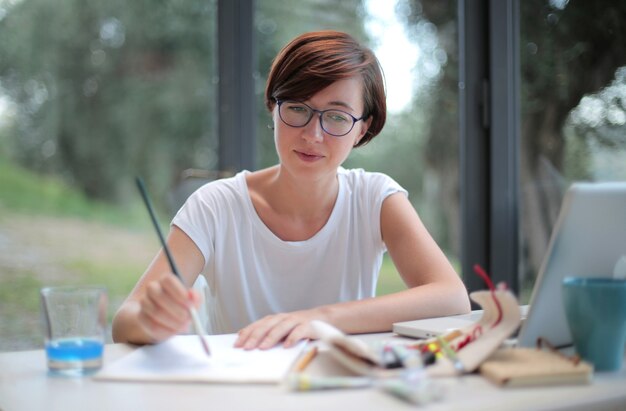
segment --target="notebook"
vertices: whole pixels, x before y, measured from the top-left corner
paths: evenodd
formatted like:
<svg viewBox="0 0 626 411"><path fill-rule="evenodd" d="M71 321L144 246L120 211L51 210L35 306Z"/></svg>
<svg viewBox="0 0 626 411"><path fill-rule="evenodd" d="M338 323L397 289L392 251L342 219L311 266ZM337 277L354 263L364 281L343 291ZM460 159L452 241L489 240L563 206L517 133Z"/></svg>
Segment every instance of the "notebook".
<svg viewBox="0 0 626 411"><path fill-rule="evenodd" d="M280 345L267 350L245 350L233 347L237 334L207 335L206 337L211 348L211 357L205 354L196 335L177 335L159 344L142 346L126 356L105 365L94 377L97 380L161 382L202 382L225 383L279 383L286 376L306 345L306 341L302 341L293 347L285 348Z"/></svg>
<svg viewBox="0 0 626 411"><path fill-rule="evenodd" d="M529 306L522 306L522 325L518 335L518 345L526 347L534 347L538 337L543 337L557 347L571 345L571 336L566 322L561 293L561 281L567 276L603 276L626 277L626 182L612 182L610 183L574 183L566 193L547 250L532 292ZM480 318L483 312L479 310L465 315L401 322L393 324L393 331L401 335L418 338L428 338L469 325Z"/></svg>

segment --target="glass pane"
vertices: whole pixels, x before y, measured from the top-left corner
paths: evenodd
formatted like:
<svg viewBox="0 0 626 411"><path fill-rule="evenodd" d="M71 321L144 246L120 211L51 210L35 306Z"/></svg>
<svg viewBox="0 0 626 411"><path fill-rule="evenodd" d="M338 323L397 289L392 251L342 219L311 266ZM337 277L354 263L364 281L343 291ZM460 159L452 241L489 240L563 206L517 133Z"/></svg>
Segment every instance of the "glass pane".
<svg viewBox="0 0 626 411"><path fill-rule="evenodd" d="M298 34L312 30L333 29L347 32L369 45L377 54L385 73L388 97L388 118L384 131L369 144L354 151L343 166L383 172L394 178L409 191L411 201L432 234L459 271L459 228L457 100L458 68L456 1L396 1L356 0L337 2L333 0L300 0L295 8L289 0L259 0L257 4L256 27L258 39L259 67L257 90L259 105L259 163L262 168L277 163L272 132L268 128L271 118L262 103L265 81L272 59L281 47ZM378 289L379 295L405 288L388 258L384 263Z"/></svg>
<svg viewBox="0 0 626 411"><path fill-rule="evenodd" d="M156 238L133 182L135 175L142 175L166 227L171 197L183 170L196 168L211 169L216 162L215 108L216 0L183 0L155 4L149 1L91 0L23 0L0 1L0 188L0 351L43 346L40 328L38 289L46 284L95 283L107 285L110 294L109 313L113 314L158 250Z"/></svg>
<svg viewBox="0 0 626 411"><path fill-rule="evenodd" d="M581 180L592 181L626 180L626 50L622 42L626 35L626 3L609 1L587 2L570 2L566 0L530 0L521 2L521 68L522 76L521 185L522 205L521 222L523 254L522 302L526 302L543 258L564 192L572 182Z"/></svg>

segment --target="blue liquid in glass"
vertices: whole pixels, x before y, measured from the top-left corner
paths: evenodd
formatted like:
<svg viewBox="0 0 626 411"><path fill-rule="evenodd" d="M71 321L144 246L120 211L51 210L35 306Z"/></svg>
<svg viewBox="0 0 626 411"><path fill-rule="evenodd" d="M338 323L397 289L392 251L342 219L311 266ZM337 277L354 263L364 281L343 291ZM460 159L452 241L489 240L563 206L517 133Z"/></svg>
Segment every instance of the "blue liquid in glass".
<svg viewBox="0 0 626 411"><path fill-rule="evenodd" d="M102 357L103 349L103 342L98 340L83 338L74 338L72 339L67 339L51 341L46 344L46 352L49 360L61 362L78 362Z"/></svg>

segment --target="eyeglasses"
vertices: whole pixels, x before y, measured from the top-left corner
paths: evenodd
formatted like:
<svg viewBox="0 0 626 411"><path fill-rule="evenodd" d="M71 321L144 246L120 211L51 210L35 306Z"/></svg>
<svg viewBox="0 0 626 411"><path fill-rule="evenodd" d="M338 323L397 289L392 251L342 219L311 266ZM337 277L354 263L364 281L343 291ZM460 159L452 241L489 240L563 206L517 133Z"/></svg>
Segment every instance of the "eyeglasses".
<svg viewBox="0 0 626 411"><path fill-rule="evenodd" d="M316 112L319 116L320 125L323 131L332 136L339 137L346 135L353 129L355 123L363 119L363 117L357 118L344 111L334 109L324 110L317 110L312 108L305 103L293 101L283 101L277 100L279 116L283 122L289 126L298 128L306 126L310 121Z"/></svg>

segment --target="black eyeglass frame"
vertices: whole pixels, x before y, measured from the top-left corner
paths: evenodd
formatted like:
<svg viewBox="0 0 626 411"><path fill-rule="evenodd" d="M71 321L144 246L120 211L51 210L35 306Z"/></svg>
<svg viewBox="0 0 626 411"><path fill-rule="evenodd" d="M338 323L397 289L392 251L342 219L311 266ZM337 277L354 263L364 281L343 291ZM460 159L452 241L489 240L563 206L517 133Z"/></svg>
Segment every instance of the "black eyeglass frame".
<svg viewBox="0 0 626 411"><path fill-rule="evenodd" d="M301 128L307 126L316 112L318 115L320 126L324 132L334 137L342 137L350 133L353 129L355 124L359 121L363 120L366 116L362 116L359 118L357 118L351 114L345 111L337 109L318 110L311 107L305 103L300 101L294 100L283 100L275 99L276 103L278 107L278 113L280 118L283 123L291 127L297 128ZM306 122L299 126L293 125L287 122L282 116L280 108L284 102L291 102L295 103L300 104L307 107L310 111L310 115ZM345 114L351 118L353 122L348 131L342 134L335 134L328 131L324 126L322 119L323 114L327 112L339 112Z"/></svg>

